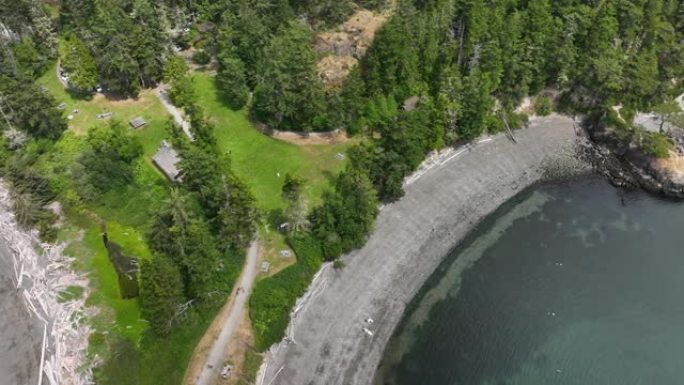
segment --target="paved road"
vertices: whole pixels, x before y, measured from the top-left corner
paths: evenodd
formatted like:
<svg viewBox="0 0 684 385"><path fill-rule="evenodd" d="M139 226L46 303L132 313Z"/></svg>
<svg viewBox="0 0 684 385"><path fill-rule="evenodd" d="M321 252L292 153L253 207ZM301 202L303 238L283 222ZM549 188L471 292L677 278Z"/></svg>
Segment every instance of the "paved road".
<svg viewBox="0 0 684 385"><path fill-rule="evenodd" d="M197 385L210 385L214 383L219 375L225 360L227 347L235 330L239 323L248 300L256 274L258 255L258 241L254 240L247 253L246 261L237 286L240 290L235 290L232 306L225 306L217 317L223 319L224 321L221 331L217 339L213 343L200 373L196 380L190 383Z"/></svg>
<svg viewBox="0 0 684 385"><path fill-rule="evenodd" d="M501 135L452 153L432 167L421 170L419 178L411 178L402 199L383 208L378 217L374 232L364 247L343 257L347 267L341 270L325 269L310 287L308 303L300 306L296 316L290 323L288 332L289 340L271 348L260 381L264 385L367 385L371 383L387 343L407 304L453 246L470 232L482 219L515 194L540 179L549 167L553 169L556 157L568 159L564 164L574 159L575 135L571 119L558 116L532 120L530 128L516 131L517 145ZM365 321L370 317L374 323Z"/></svg>

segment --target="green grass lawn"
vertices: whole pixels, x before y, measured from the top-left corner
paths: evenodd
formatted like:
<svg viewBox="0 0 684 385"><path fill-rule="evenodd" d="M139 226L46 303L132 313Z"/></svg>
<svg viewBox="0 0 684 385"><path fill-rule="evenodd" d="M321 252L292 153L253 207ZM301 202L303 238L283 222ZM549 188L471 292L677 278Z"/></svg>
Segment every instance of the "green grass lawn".
<svg viewBox="0 0 684 385"><path fill-rule="evenodd" d="M161 141L169 135L166 128L169 116L152 90L143 91L137 99L111 100L101 95L83 96L66 91L58 80L54 66L38 80L61 103L65 103L65 115L71 115L69 129L51 149L40 157L36 165L50 180L64 206L67 218L59 234L59 239L70 242L67 252L77 258L75 268L88 273L90 280L90 292L87 303L100 309L99 314L91 320L96 331L91 339L91 353L110 358L112 352L126 355L122 339L138 347L138 358L129 360L116 358L103 366L102 373L112 381L118 373L140 376L128 379L139 384L180 383L194 347L215 314L216 308L208 307L199 312L194 320L168 337L159 338L149 334L137 299L121 299L117 277L101 238L101 221L105 222L110 239L121 245L125 254L145 259L152 256L144 238L151 216L168 196L169 184L151 162L151 157L156 151ZM298 146L270 138L257 131L248 119L245 111L232 111L219 100L213 78L202 72L194 76L199 102L216 125L216 134L221 150L230 152L233 171L250 187L265 218L272 212L282 208L283 204L280 193L285 173L295 174L307 180L306 192L311 208L320 201L321 192L329 185L330 177L344 167L344 161L336 160L335 155L346 150L347 145ZM107 193L95 202L84 202L78 199L70 170L85 145L85 135L91 126L107 124L107 120L97 119L96 114L113 111L113 118L127 123L133 117L142 116L148 123L136 132L144 147L144 157L137 163L134 183L121 189ZM263 225L260 232L268 251L266 258L273 262L273 273L294 262L295 258L279 259L277 252L287 247L281 234ZM64 294L66 299L77 294L78 287Z"/></svg>
<svg viewBox="0 0 684 385"><path fill-rule="evenodd" d="M65 90L56 76L56 64L38 79L37 83L43 85L55 97L57 104L65 103L64 114L74 118L69 120L69 129L78 134L83 134L91 127L98 124L105 124L110 119L116 119L126 122L141 115L148 123L142 130L152 127L163 127L169 117L158 99L151 90L142 91L137 99L125 99L121 100L109 99L102 94L90 95L84 95ZM112 117L107 119L97 119L98 114L112 112ZM74 114L74 110L81 111Z"/></svg>
<svg viewBox="0 0 684 385"><path fill-rule="evenodd" d="M310 209L319 204L324 190L329 187L331 177L343 169L347 161L340 161L334 156L338 153L344 153L351 144L325 145L310 145L300 146L269 137L258 131L249 120L245 110L233 111L222 102L212 76L202 72L194 72L193 79L199 103L216 126L216 136L220 149L230 153L232 169L250 188L256 199L256 204L264 215L265 224L259 231L262 242L263 258L271 263L271 270L269 276L296 262L295 256L285 259L280 257L279 250L289 249L282 235L275 230L275 223L269 220L273 213L283 208L284 203L281 197L281 190L286 172L306 179L305 192Z"/></svg>
<svg viewBox="0 0 684 385"><path fill-rule="evenodd" d="M206 111L216 125L216 134L221 150L230 151L233 170L246 183L250 186L260 209L267 211L282 208L283 202L280 196L283 181L286 173L290 173L306 179L306 193L311 207L319 202L322 191L329 183L329 178L343 168L345 162L334 158L337 153L346 151L348 144L332 145L319 145L299 146L268 137L256 130L248 119L246 111L234 111L226 107L220 100L213 77L205 73L196 73L194 77L199 103Z"/></svg>
<svg viewBox="0 0 684 385"><path fill-rule="evenodd" d="M69 242L68 252L77 258L77 269L89 272L91 291L88 303L103 309L93 322L99 332L116 333L125 337L137 344L141 339L148 324L142 319L138 299L121 299L117 276L109 260L101 238L100 220L105 222L110 239L121 245L125 254L142 258L151 258L151 253L144 239L144 235L150 220L151 214L168 196L168 184L162 175L152 164L151 157L156 151L162 139L168 137L166 126L169 116L157 97L149 90L142 92L137 100L110 100L101 95L90 97L71 93L64 89L57 78L55 65L38 80L56 99L58 103L65 103L65 115L74 115L69 121L69 129L49 152L40 157L37 166L50 180L65 206L68 218L65 226L61 231L60 238ZM103 112L114 112L113 118L125 122L137 116L143 116L148 124L135 131L143 146L144 155L136 167L134 183L124 188L109 192L95 202L83 202L78 200L70 169L85 145L84 136L92 126L108 124L108 120L97 119L96 115ZM81 111L77 114L73 113L74 108Z"/></svg>

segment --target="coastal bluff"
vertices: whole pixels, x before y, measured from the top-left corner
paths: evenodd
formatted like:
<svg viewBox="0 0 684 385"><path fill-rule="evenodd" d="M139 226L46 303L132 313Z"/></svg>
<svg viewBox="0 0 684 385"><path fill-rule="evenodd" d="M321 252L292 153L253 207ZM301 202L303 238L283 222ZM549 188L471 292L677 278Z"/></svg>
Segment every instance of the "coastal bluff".
<svg viewBox="0 0 684 385"><path fill-rule="evenodd" d="M270 349L262 366L258 383L265 385L367 385L371 384L387 343L410 301L447 254L488 215L513 196L561 168L577 169L576 152L578 138L572 119L557 115L533 119L528 127L514 132L516 143L501 134L455 150L407 179L406 194L400 201L382 207L374 231L365 246L344 256L345 268L337 270L326 264L315 278L306 294L298 303L289 324L286 338Z"/></svg>

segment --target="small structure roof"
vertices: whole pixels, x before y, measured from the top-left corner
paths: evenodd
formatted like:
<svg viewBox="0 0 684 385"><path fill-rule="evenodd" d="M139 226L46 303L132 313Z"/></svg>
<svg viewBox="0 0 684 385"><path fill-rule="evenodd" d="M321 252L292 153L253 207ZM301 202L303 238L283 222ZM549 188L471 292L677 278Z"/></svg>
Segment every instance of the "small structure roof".
<svg viewBox="0 0 684 385"><path fill-rule="evenodd" d="M180 171L177 166L181 159L177 152L176 152L166 140L164 140L156 154L152 158L153 162L157 167L170 181L175 182L180 181Z"/></svg>
<svg viewBox="0 0 684 385"><path fill-rule="evenodd" d="M146 122L144 118L139 116L129 121L129 124L135 129L139 128L144 125L146 124Z"/></svg>
<svg viewBox="0 0 684 385"><path fill-rule="evenodd" d="M197 30L200 32L208 32L214 29L215 27L215 25L213 23L209 22L205 22L197 25Z"/></svg>
<svg viewBox="0 0 684 385"><path fill-rule="evenodd" d="M408 112L413 110L416 108L420 101L420 97L418 96L412 96L408 98L403 102L403 109Z"/></svg>
<svg viewBox="0 0 684 385"><path fill-rule="evenodd" d="M268 272L270 269L270 262L266 261L263 261L260 267L260 271L263 273L268 273Z"/></svg>

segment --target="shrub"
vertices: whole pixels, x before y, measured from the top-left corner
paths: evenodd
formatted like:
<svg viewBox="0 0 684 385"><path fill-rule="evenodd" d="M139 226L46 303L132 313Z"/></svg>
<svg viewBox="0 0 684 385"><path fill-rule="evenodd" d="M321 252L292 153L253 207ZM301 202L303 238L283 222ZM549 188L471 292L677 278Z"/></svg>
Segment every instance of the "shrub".
<svg viewBox="0 0 684 385"><path fill-rule="evenodd" d="M503 131L505 127L503 122L498 116L491 114L485 118L484 122L486 126L486 131L491 134L494 134Z"/></svg>
<svg viewBox="0 0 684 385"><path fill-rule="evenodd" d="M215 81L230 108L235 110L239 110L246 104L249 92L245 70L245 65L239 58L231 56L222 56L220 59L220 68L215 78Z"/></svg>
<svg viewBox="0 0 684 385"><path fill-rule="evenodd" d="M547 116L553 112L553 102L549 97L545 96L538 96L535 100L534 106L536 114L540 116Z"/></svg>
<svg viewBox="0 0 684 385"><path fill-rule="evenodd" d="M193 63L201 65L205 65L209 63L211 59L210 55L205 51L201 50L202 51L198 51L193 54L192 59Z"/></svg>
<svg viewBox="0 0 684 385"><path fill-rule="evenodd" d="M250 298L250 314L254 327L256 348L261 351L265 350L271 345L279 341L284 335L289 319L289 314L299 296L303 295L321 264L322 254L320 243L314 238L308 235L289 238L288 242L297 256L297 263L279 272L273 276L257 282Z"/></svg>
<svg viewBox="0 0 684 385"><path fill-rule="evenodd" d="M665 135L660 133L650 132L646 132L642 134L641 141L641 147L644 152L649 155L662 159L669 157L669 153L673 147L673 143L671 139Z"/></svg>
<svg viewBox="0 0 684 385"><path fill-rule="evenodd" d="M508 113L508 122L511 129L518 129L523 127L527 125L529 121L529 119L528 115L524 113L519 113L512 112Z"/></svg>
<svg viewBox="0 0 684 385"><path fill-rule="evenodd" d="M629 125L624 118L624 115L621 119L621 117L616 111L611 108L607 110L606 117L606 122L609 126L614 127L618 129L624 130L629 128Z"/></svg>

